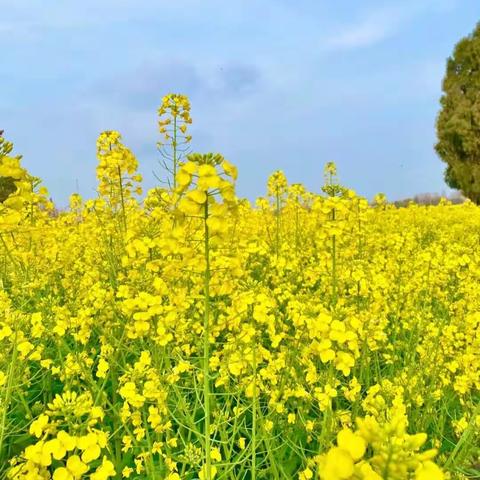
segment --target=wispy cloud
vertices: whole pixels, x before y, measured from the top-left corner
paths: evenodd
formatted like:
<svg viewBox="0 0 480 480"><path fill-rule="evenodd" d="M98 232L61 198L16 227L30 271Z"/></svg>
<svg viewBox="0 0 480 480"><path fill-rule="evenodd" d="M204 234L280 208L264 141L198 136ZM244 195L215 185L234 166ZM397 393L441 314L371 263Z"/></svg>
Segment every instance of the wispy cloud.
<svg viewBox="0 0 480 480"><path fill-rule="evenodd" d="M456 4L456 0L423 0L409 1L407 0L392 4L386 7L384 6L365 12L360 18L348 25L340 25L335 31L331 33L325 44L325 48L330 51L355 49L372 46L392 37L398 33L416 17L427 12L436 11L447 11L453 8Z"/></svg>
<svg viewBox="0 0 480 480"><path fill-rule="evenodd" d="M370 46L377 43L394 34L398 29L401 23L396 15L391 11L383 11L381 12L374 12L362 19L358 22L342 28L328 39L326 43L327 49L331 50L352 49Z"/></svg>
<svg viewBox="0 0 480 480"><path fill-rule="evenodd" d="M128 71L102 80L88 87L84 93L85 97L93 97L97 103L109 102L121 105L130 110L138 112L152 109L152 105L157 105L166 92L174 91L186 94L195 101L203 100L212 102L212 99L223 100L234 97L238 100L254 92L261 87L262 75L259 67L249 63L227 62L209 66L199 65L187 60L165 61L156 62L152 60Z"/></svg>

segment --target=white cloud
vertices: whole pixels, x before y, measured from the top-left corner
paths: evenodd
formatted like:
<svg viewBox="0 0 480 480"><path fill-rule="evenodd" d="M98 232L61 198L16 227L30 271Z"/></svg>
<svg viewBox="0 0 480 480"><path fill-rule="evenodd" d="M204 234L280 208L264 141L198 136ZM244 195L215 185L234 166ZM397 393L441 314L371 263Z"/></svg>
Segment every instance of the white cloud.
<svg viewBox="0 0 480 480"><path fill-rule="evenodd" d="M342 29L336 34L328 39L326 43L327 49L331 50L350 49L364 47L378 43L394 33L398 26L396 22L392 22L392 18L384 15L371 15L360 22Z"/></svg>
<svg viewBox="0 0 480 480"><path fill-rule="evenodd" d="M395 35L411 21L416 17L425 13L436 12L447 12L454 8L457 4L456 0L400 0L396 4L392 4L387 7L383 6L365 13L361 18L351 24L338 26L335 31L329 35L324 44L324 49L328 51L345 50L361 48L377 44Z"/></svg>

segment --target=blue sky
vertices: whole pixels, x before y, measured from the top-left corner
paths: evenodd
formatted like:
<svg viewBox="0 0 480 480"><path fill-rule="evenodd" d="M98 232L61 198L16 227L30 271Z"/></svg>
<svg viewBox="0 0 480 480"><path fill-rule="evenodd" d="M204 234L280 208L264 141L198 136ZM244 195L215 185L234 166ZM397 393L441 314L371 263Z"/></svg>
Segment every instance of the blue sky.
<svg viewBox="0 0 480 480"><path fill-rule="evenodd" d="M252 198L264 194L267 176L276 169L284 170L290 182L300 182L318 192L323 176L323 165L332 159L338 165L341 182L368 198L381 191L392 200L423 192L446 192L442 177L444 167L434 152L435 124L446 58L451 54L455 42L472 31L480 17L479 0L229 0L84 0L80 2L51 0L0 0L0 126L24 158L24 164L32 173L43 178L54 199L63 206L78 183L80 192L87 197L95 196L95 139L102 130L117 129L138 157L148 187L153 185L152 170L158 170L156 111L164 94L171 92L185 93L191 98L193 147L197 151L218 151L239 167L238 194Z"/></svg>

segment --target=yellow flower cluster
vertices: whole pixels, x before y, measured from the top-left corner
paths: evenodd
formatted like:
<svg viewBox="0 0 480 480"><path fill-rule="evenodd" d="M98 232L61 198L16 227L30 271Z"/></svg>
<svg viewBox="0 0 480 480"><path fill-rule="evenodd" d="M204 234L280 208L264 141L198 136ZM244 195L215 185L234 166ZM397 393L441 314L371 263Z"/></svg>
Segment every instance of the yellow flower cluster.
<svg viewBox="0 0 480 480"><path fill-rule="evenodd" d="M28 212L28 207L34 205L45 208L52 209L53 205L46 200L47 191L45 187L36 188L40 183L38 179L30 175L21 165L21 156L10 156L14 145L10 142L6 141L0 131L0 181L4 179L11 182L12 190L0 203L0 231L11 230L24 218L32 217L32 211Z"/></svg>
<svg viewBox="0 0 480 480"><path fill-rule="evenodd" d="M169 94L163 97L161 106L159 107L158 112L160 119L158 124L160 133L164 136L166 141L169 141L174 134L177 127L178 127L182 134L186 135L187 125L192 123L190 112L191 109L189 99L185 95L177 94ZM173 126L174 130L172 136L170 133L169 126ZM191 137L186 136L187 143Z"/></svg>
<svg viewBox="0 0 480 480"><path fill-rule="evenodd" d="M326 453L315 458L310 467L303 471L300 475L301 480L314 477L312 468L317 468L320 480L380 480L384 479L399 480L413 479L418 480L443 480L445 477L442 471L432 460L438 452L434 449L418 452L427 439L427 435L422 433L411 435L406 432L408 424L405 406L401 397L396 397L391 408L384 419L380 421L375 417L357 418L358 429L354 432L349 428L343 428L337 435L337 446L333 447Z"/></svg>
<svg viewBox="0 0 480 480"><path fill-rule="evenodd" d="M35 479L74 480L89 472L89 478L93 480L106 480L115 475L114 464L105 456L100 460L102 450L107 446L107 436L104 432L93 430L85 435L76 437L62 430L58 431L53 438L46 440L42 432L48 425L48 417L43 415L31 424L30 432L43 438L36 443L28 446L21 455L11 462L12 466L7 473L7 478L28 480Z"/></svg>
<svg viewBox="0 0 480 480"><path fill-rule="evenodd" d="M96 173L99 182L98 191L102 196L107 197L113 207L117 207L121 203L123 208L126 201L131 197L133 193L138 194L143 193L139 184L142 179L141 175L137 173L138 163L135 157L131 151L121 143L121 135L115 131L105 131L99 137L97 141L97 150L98 164Z"/></svg>
<svg viewBox="0 0 480 480"><path fill-rule="evenodd" d="M278 170L271 175L268 180L267 185L268 190L268 194L274 197L284 195L287 191L287 180L284 173L282 171Z"/></svg>

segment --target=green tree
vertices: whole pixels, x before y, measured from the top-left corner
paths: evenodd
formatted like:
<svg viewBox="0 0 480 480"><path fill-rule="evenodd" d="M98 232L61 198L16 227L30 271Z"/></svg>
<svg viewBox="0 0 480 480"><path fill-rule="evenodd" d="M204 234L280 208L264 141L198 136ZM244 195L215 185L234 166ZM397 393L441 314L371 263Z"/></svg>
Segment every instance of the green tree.
<svg viewBox="0 0 480 480"><path fill-rule="evenodd" d="M480 22L472 33L458 42L452 56L448 58L445 76L443 80L443 94L440 101L441 107L437 120L437 133L438 141L435 148L440 157L447 165L445 172L445 181L450 187L461 190L463 194L476 203L480 204Z"/></svg>
<svg viewBox="0 0 480 480"><path fill-rule="evenodd" d="M0 203L3 203L8 197L11 193L15 192L17 188L15 184L15 180L11 177L0 176ZM13 150L13 144L5 140L3 136L4 131L0 129L0 164L4 158Z"/></svg>

